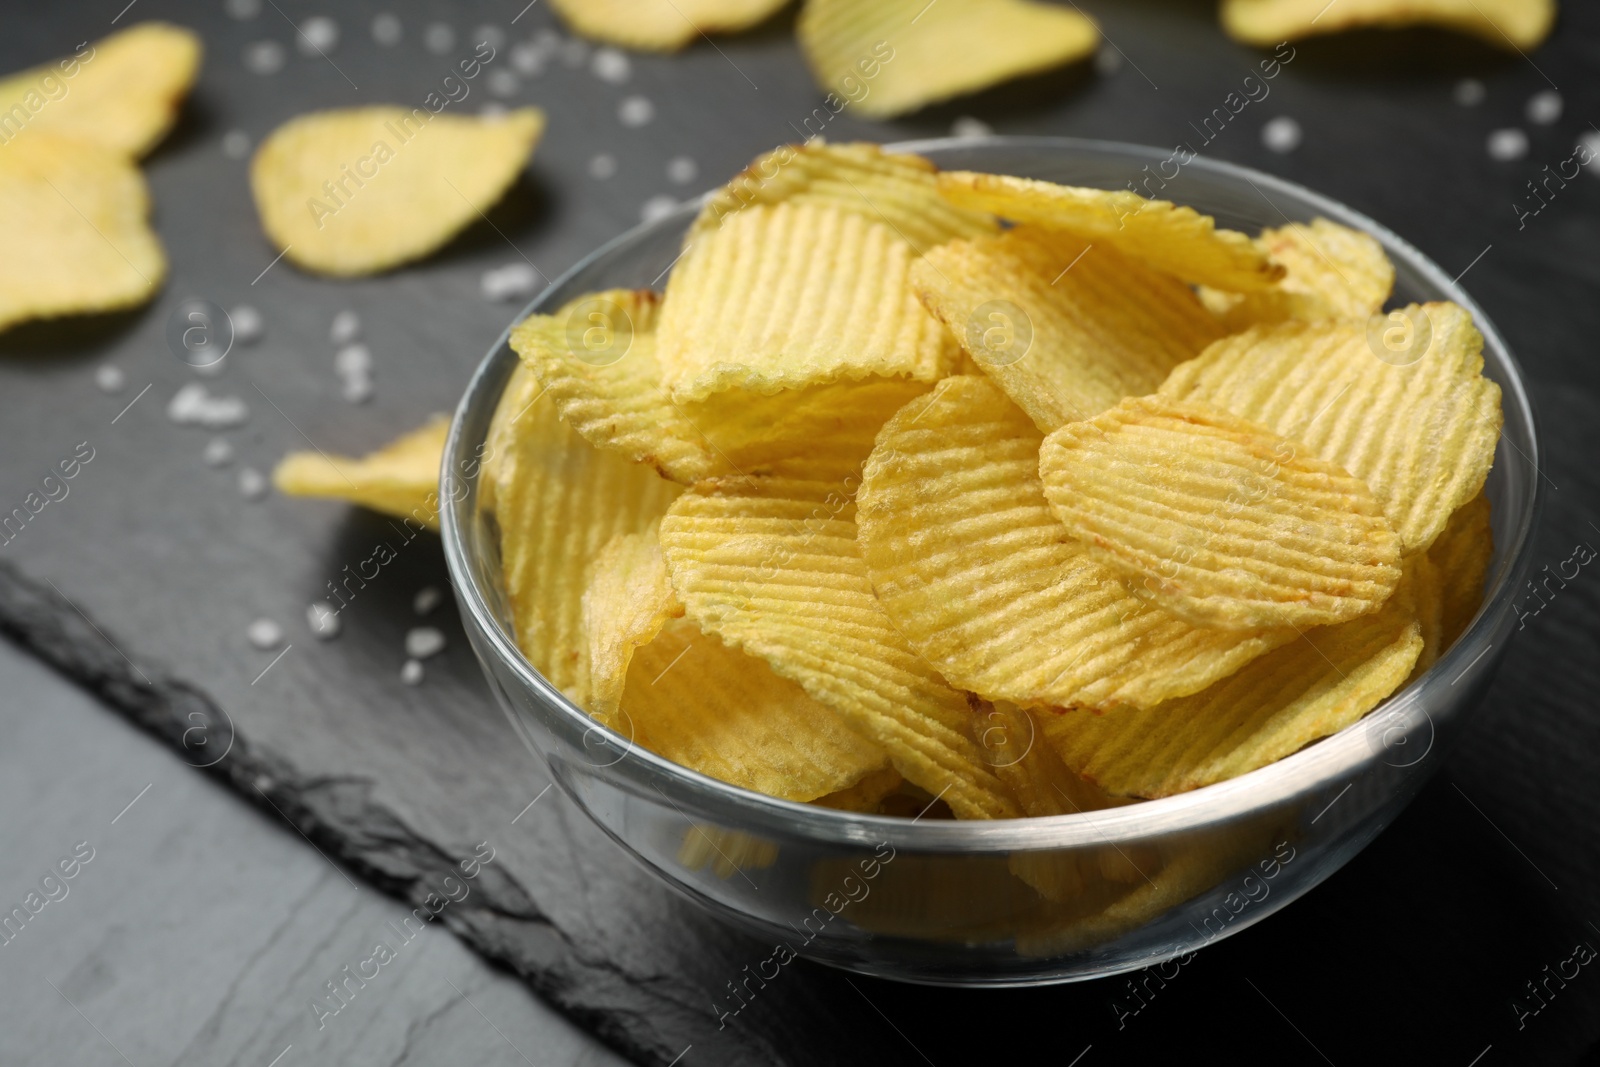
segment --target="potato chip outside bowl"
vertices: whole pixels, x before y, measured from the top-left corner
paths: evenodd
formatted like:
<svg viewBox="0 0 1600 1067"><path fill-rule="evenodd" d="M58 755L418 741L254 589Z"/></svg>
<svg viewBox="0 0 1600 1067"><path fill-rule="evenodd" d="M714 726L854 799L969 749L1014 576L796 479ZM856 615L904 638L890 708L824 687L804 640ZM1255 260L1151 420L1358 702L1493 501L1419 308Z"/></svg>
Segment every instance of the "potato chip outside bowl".
<svg viewBox="0 0 1600 1067"><path fill-rule="evenodd" d="M592 720L522 659L509 626L491 517L479 513L476 460L498 397L518 358L503 334L475 375L455 415L444 458L444 543L463 622L496 697L552 779L622 847L673 888L772 946L774 959L787 961L787 952L866 974L931 984L1005 986L1079 980L1129 971L1190 952L1263 920L1328 877L1385 828L1442 763L1490 683L1515 627L1514 598L1525 578L1540 499L1540 444L1521 370L1481 309L1446 273L1393 232L1340 204L1278 177L1197 158L1154 193L1216 216L1219 225L1249 232L1322 216L1375 235L1398 270L1393 305L1452 300L1471 312L1484 336L1485 373L1504 389L1505 431L1485 490L1492 502L1495 548L1483 606L1469 629L1430 669L1353 726L1262 769L1181 795L1102 811L1056 817L974 822L871 816L789 802L743 790L675 765ZM987 171L1116 190L1145 180L1171 158L1166 150L1076 139L995 137L906 143L890 147L923 153L944 169ZM605 245L551 286L519 316L554 309L588 291L659 286L699 205L690 203Z"/></svg>

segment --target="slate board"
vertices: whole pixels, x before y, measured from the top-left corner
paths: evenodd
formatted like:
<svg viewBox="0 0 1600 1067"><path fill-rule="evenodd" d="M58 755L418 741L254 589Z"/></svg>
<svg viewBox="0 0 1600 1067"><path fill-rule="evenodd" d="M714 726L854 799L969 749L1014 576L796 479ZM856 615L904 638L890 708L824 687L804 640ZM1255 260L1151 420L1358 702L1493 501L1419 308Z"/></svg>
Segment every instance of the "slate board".
<svg viewBox="0 0 1600 1067"><path fill-rule="evenodd" d="M1519 1030L1510 1002L1583 938L1600 947L1594 781L1600 592L1587 570L1531 622L1452 766L1378 842L1297 907L1200 955L1135 1016L1122 979L1045 990L979 993L895 986L802 964L720 1032L710 1006L728 980L767 949L715 924L642 873L552 790L490 702L447 604L433 618L453 639L416 689L397 678L415 591L446 582L436 540L418 537L352 602L337 640L318 643L304 624L305 605L394 531L381 518L319 502L245 499L235 488L240 466L264 470L308 438L327 451L360 452L454 403L469 373L515 311L478 295L481 271L526 258L549 278L635 221L648 198L696 192L797 131L819 101L790 39L792 17L675 57L632 57L629 82L614 86L558 59L506 99L546 107L551 128L528 172L499 209L434 259L381 278L335 284L275 265L251 209L243 164L219 151L227 130L259 138L287 117L319 107L421 100L486 22L520 41L554 25L544 5L462 4L269 4L252 20L229 19L222 3L142 1L131 17L173 19L203 33L209 60L180 126L148 161L158 226L173 260L172 280L148 310L0 334L0 510L9 510L82 441L96 450L64 500L51 504L0 551L0 630L204 764L233 744L211 770L380 888L416 901L481 840L497 849L476 907L444 912L451 929L623 1053L643 1063L951 1063L987 1053L1167 1057L1250 1047L1298 1060L1385 1061L1570 1062L1600 1036L1600 980L1585 971ZM1595 531L1600 402L1591 346L1600 329L1600 182L1584 174L1519 226L1517 198L1544 164L1559 165L1599 108L1600 10L1571 6L1556 37L1529 61L1437 32L1363 33L1301 45L1267 98L1244 109L1204 152L1303 181L1378 218L1466 279L1538 383L1553 486L1539 558L1557 564ZM1220 37L1207 2L1084 3L1104 24L1121 69L1077 67L881 125L840 114L828 136L885 140L942 134L962 115L1006 133L1054 133L1174 145L1242 83L1260 56ZM204 379L168 354L165 317L188 296L261 308L268 334ZM108 15L58 7L7 20L0 70L37 62L108 31ZM250 404L249 424L226 434L240 458L218 470L201 462L208 432L172 425L161 409L190 380ZM376 360L377 397L359 408L340 400L328 324L341 308L358 310ZM295 52L290 21L325 12L344 32L329 61ZM1489 131L1516 124L1530 132L1528 159L1494 164L1483 149ZM1566 115L1551 127L1528 126L1523 104L1553 82L1566 96ZM1305 142L1290 156L1262 148L1261 125L1283 114L1301 123ZM266 38L286 46L289 66L265 77L239 63L246 44ZM245 627L261 615L280 622L292 646L280 661L248 644ZM365 26L384 7L401 15L406 39L391 51L373 44ZM635 94L654 101L655 120L639 129L619 122L620 101ZM437 56L419 43L431 20L455 26L458 46ZM1488 101L1470 110L1451 102L1458 77L1482 78ZM95 389L95 370L109 361L129 382L116 396ZM678 156L696 161L699 180L675 186L666 168ZM591 159L604 152L619 162L614 178L591 178ZM485 80L464 107L491 98Z"/></svg>

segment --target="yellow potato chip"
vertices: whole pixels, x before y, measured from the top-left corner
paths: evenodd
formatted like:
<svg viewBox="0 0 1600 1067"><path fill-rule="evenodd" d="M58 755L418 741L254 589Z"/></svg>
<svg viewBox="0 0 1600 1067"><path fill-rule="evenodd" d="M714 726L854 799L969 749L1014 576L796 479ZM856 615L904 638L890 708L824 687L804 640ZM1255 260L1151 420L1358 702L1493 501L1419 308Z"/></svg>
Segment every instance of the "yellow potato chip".
<svg viewBox="0 0 1600 1067"><path fill-rule="evenodd" d="M1352 475L1260 425L1209 406L1154 396L1128 399L1091 420L1067 424L1044 439L1040 454L1040 476L1053 512L1098 560L1135 578L1135 587L1164 609L1195 625L1237 630L1329 625L1377 610L1401 581L1400 540L1367 485Z"/></svg>
<svg viewBox="0 0 1600 1067"><path fill-rule="evenodd" d="M1379 242L1369 235L1319 217L1309 224L1292 224L1264 231L1258 242L1287 273L1273 288L1238 294L1204 287L1199 295L1231 332L1240 332L1254 325L1296 320L1305 321L1338 318L1364 321L1381 311L1393 290L1395 270Z"/></svg>
<svg viewBox="0 0 1600 1067"><path fill-rule="evenodd" d="M677 858L682 865L691 870L709 868L720 878L725 880L737 873L747 877L746 871L763 869L774 865L779 855L779 844L768 839L741 831L704 824L693 824L686 830Z"/></svg>
<svg viewBox="0 0 1600 1067"><path fill-rule="evenodd" d="M528 107L495 117L463 117L434 113L427 109L380 106L317 112L300 116L278 127L260 146L251 165L251 187L264 231L290 260L309 270L334 276L355 276L379 272L428 255L478 219L513 185L539 138L545 123L543 112Z"/></svg>
<svg viewBox="0 0 1600 1067"><path fill-rule="evenodd" d="M1130 583L1095 558L1051 513L1037 469L1042 434L997 388L981 377L951 377L901 410L881 432L858 493L861 550L871 582L890 618L910 643L953 684L991 699L1027 706L1147 706L1204 689L1270 649L1296 637L1292 629L1238 632L1193 627L1134 594Z"/></svg>
<svg viewBox="0 0 1600 1067"><path fill-rule="evenodd" d="M674 400L663 386L656 350L657 297L648 291L612 290L587 297L562 314L530 316L513 333L511 343L547 389L565 421L593 445L655 468L665 477L688 485L709 477L736 474L780 474L835 481L858 472L884 420L927 385L902 379L870 378L861 382L832 383L765 396L740 389L723 390L700 402Z"/></svg>
<svg viewBox="0 0 1600 1067"><path fill-rule="evenodd" d="M874 595L856 544L855 509L845 486L785 479L736 478L702 483L676 500L661 524L661 543L673 584L692 618L708 632L768 662L776 673L796 682L815 699L835 709L852 729L884 747L897 770L909 781L944 799L960 818L998 818L1021 814L1014 800L988 767L965 729L972 712L964 695L950 688L936 671L909 649Z"/></svg>
<svg viewBox="0 0 1600 1067"><path fill-rule="evenodd" d="M957 207L939 194L936 166L920 155L884 151L879 145L868 143L827 144L821 139L781 146L757 158L731 181L708 198L685 239L686 247L719 227L728 218L749 206L788 203L837 208L887 225L919 254L951 239L982 236L998 231L998 221L991 213Z"/></svg>
<svg viewBox="0 0 1600 1067"><path fill-rule="evenodd" d="M887 766L869 774L853 785L818 798L810 802L816 805L842 810L876 814L884 799L902 787L904 779L893 766Z"/></svg>
<svg viewBox="0 0 1600 1067"><path fill-rule="evenodd" d="M620 703L635 649L651 643L670 619L681 616L684 609L673 592L660 549L657 527L654 523L647 531L619 534L602 549L592 565L588 588L582 593L582 630L588 641L592 691L588 710L593 716L609 724Z"/></svg>
<svg viewBox="0 0 1600 1067"><path fill-rule="evenodd" d="M81 44L72 56L0 79L0 145L7 145L28 130L70 137L135 157L144 155L160 141L175 121L180 105L199 72L201 40L190 30L160 22L138 23L93 44Z"/></svg>
<svg viewBox="0 0 1600 1067"><path fill-rule="evenodd" d="M784 6L789 0L551 0L551 5L570 29L581 36L635 50L667 52L679 50L705 34L738 32L762 22Z"/></svg>
<svg viewBox="0 0 1600 1067"><path fill-rule="evenodd" d="M1189 288L1173 278L1149 270L1107 246L1097 246L1066 232L1021 226L997 237L955 242L936 249L912 266L912 285L929 310L946 325L972 359L1047 433L1070 421L1092 417L1128 396L1153 392L1177 364L1196 355L1223 333Z"/></svg>
<svg viewBox="0 0 1600 1067"><path fill-rule="evenodd" d="M797 24L798 41L819 84L833 92L829 99L847 103L864 116L884 119L1020 77L1058 67L1092 55L1100 41L1097 25L1080 12L1049 4L1010 0L884 0L864 4L853 0L806 0Z"/></svg>
<svg viewBox="0 0 1600 1067"><path fill-rule="evenodd" d="M1440 655L1447 650L1465 631L1482 605L1488 571L1494 552L1490 502L1486 494L1480 493L1454 513L1427 554L1438 571L1441 605Z"/></svg>
<svg viewBox="0 0 1600 1067"><path fill-rule="evenodd" d="M747 207L695 242L682 257L669 279L657 335L657 355L666 387L677 400L700 400L715 392L735 387L759 394L875 375L935 381L953 366L957 347L940 324L925 311L909 287L908 273L916 252L888 226L855 212L804 202Z"/></svg>
<svg viewBox="0 0 1600 1067"><path fill-rule="evenodd" d="M361 459L328 455L320 451L304 451L287 454L272 473L275 487L285 495L345 500L437 530L439 526L439 486L442 455L451 420L441 415Z"/></svg>
<svg viewBox="0 0 1600 1067"><path fill-rule="evenodd" d="M653 470L591 447L563 422L531 372L519 365L508 382L492 421L487 441L505 450L484 457L484 477L493 479L492 503L499 534L503 581L518 645L531 664L578 705L587 706L593 694L589 644L583 629L583 599L600 553L617 535L649 531L681 488L660 478Z"/></svg>
<svg viewBox="0 0 1600 1067"><path fill-rule="evenodd" d="M1289 323L1253 329L1215 343L1199 357L1177 367L1159 391L1169 398L1210 404L1275 430L1367 482L1410 554L1428 549L1453 511L1479 493L1490 468L1503 419L1498 385L1482 377L1482 338L1465 310L1451 303L1429 303L1360 322Z"/></svg>
<svg viewBox="0 0 1600 1067"><path fill-rule="evenodd" d="M1187 282L1240 292L1266 288L1283 275L1283 269L1272 262L1265 250L1243 233L1217 228L1213 218L1167 201L1149 199L1129 190L1107 190L1059 185L1038 180L971 172L947 172L938 176L940 191L955 204L972 210L989 211L1016 222L1069 231L1091 242L1104 245Z"/></svg>
<svg viewBox="0 0 1600 1067"><path fill-rule="evenodd" d="M1494 45L1520 51L1532 50L1549 34L1556 17L1556 0L1341 0L1331 4L1323 0L1224 0L1220 14L1227 34L1244 43L1266 46L1313 35L1333 33L1360 27L1394 28L1422 24L1430 24L1474 34Z"/></svg>
<svg viewBox="0 0 1600 1067"><path fill-rule="evenodd" d="M1147 710L1124 709L1101 713L1088 709L1068 711L1042 723L1045 734L1067 765L1111 794L1152 798L1166 796L1229 779L1276 761L1359 720L1405 682L1424 647L1410 583L1403 584L1381 611L1335 626L1315 628L1203 691Z"/></svg>
<svg viewBox="0 0 1600 1067"><path fill-rule="evenodd" d="M984 760L1008 788L1027 817L1051 816L1103 809L1128 802L1122 798L1113 798L1071 771L1061 761L1045 737L1036 714L1007 702L976 701L968 729Z"/></svg>
<svg viewBox="0 0 1600 1067"><path fill-rule="evenodd" d="M1436 663L1444 650L1444 599L1443 576L1433 560L1432 549L1426 553L1415 554L1405 562L1409 573L1422 646L1406 684L1420 677Z"/></svg>
<svg viewBox="0 0 1600 1067"><path fill-rule="evenodd" d="M633 654L619 711L612 717L612 727L638 744L681 765L725 782L785 799L806 801L847 789L887 764L885 751L847 727L841 715L807 695L799 685L773 672L764 662L727 645L687 619L667 623L654 640Z"/></svg>
<svg viewBox="0 0 1600 1067"><path fill-rule="evenodd" d="M27 319L123 309L143 304L155 296L166 274L167 262L157 237L147 224L151 200L138 168L117 151L36 131L0 146L0 232L6 235L0 253L0 330Z"/></svg>

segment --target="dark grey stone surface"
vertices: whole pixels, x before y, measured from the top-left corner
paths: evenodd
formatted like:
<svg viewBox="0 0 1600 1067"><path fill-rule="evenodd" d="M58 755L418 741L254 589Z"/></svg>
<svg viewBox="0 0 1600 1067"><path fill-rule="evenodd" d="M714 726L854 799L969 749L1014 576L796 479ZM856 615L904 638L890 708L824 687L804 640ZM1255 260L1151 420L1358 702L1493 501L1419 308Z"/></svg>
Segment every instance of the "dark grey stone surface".
<svg viewBox="0 0 1600 1067"><path fill-rule="evenodd" d="M632 57L628 83L615 86L558 57L504 99L546 107L551 129L523 180L491 217L434 258L379 278L332 283L295 272L258 232L241 163L219 149L231 129L257 140L286 118L317 107L421 100L485 23L519 42L554 24L544 4L454 5L265 3L253 20L230 19L222 2L141 1L126 18L171 18L203 33L207 66L180 126L147 162L159 228L174 265L162 297L142 312L13 330L0 339L0 512L21 501L45 471L86 441L96 452L62 499L0 549L0 630L201 764L234 740L211 772L357 875L408 901L484 840L498 857L446 925L617 1050L643 1063L947 1063L1033 1048L1058 1058L1218 1056L1248 1048L1297 1062L1467 1062L1568 1063L1600 1035L1600 980L1585 971L1519 1030L1510 1002L1583 938L1600 947L1594 781L1600 589L1587 571L1527 627L1481 717L1448 770L1398 823L1332 881L1285 913L1202 954L1149 1006L1117 1027L1122 981L1013 993L928 992L799 966L723 1031L709 1007L726 980L767 950L711 922L640 872L561 798L542 777L490 703L447 604L431 618L452 640L416 689L398 681L414 592L446 581L435 540L411 541L349 607L338 639L319 643L304 624L306 605L395 531L381 519L323 502L244 498L235 486L242 465L265 471L291 448L363 452L456 400L466 377L515 310L479 296L481 271L526 258L550 277L634 222L647 199L696 192L799 129L819 102L790 39L789 14L749 35L667 57ZM1437 32L1363 33L1301 45L1266 99L1247 105L1203 151L1302 181L1377 217L1464 278L1539 383L1553 486L1541 553L1556 563L1594 532L1600 377L1595 370L1600 179L1583 173L1535 216L1518 219L1529 181L1566 158L1600 112L1600 11L1571 4L1555 39L1527 60ZM1260 56L1220 37L1209 2L1084 3L1104 23L1119 70L1070 69L882 125L839 115L827 135L885 140L946 133L957 116L975 116L1002 133L1052 133L1200 147L1195 125L1239 87ZM187 296L260 308L267 336L203 379L166 351L165 317ZM0 70L39 60L108 31L111 12L63 4L6 16ZM250 404L250 422L226 434L239 458L214 470L200 456L212 433L171 424L162 408L192 380ZM359 311L376 361L376 398L356 408L340 400L328 325L340 309ZM296 52L290 20L332 14L343 33L328 59ZM1492 129L1526 128L1532 152L1521 162L1491 162L1483 144ZM287 49L286 69L264 77L242 67L245 46L268 38ZM1299 121L1305 141L1289 156L1262 147L1261 126L1280 115ZM258 616L276 619L291 646L280 660L249 645L244 630ZM1565 97L1565 116L1549 127L1527 123L1525 102L1554 83ZM366 26L383 6L400 14L406 38L391 51L374 44ZM458 44L440 56L420 44L431 21L453 25ZM654 121L632 129L617 118L623 98L652 100ZM1457 78L1482 79L1488 100L1472 109L1451 101ZM105 362L123 369L128 386L107 396L93 382ZM680 156L696 162L698 180L674 185L667 164ZM598 154L616 158L614 178L589 177ZM463 107L494 99L484 79Z"/></svg>

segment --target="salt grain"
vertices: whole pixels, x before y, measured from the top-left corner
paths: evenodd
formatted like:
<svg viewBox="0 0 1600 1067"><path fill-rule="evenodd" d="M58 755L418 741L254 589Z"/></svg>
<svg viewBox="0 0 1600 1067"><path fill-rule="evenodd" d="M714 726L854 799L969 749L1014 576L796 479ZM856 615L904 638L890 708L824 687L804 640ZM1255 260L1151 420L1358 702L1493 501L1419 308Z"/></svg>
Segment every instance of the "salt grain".
<svg viewBox="0 0 1600 1067"><path fill-rule="evenodd" d="M471 35L471 40L475 43L489 45L491 49L497 52L502 48L505 42L505 33L498 26L491 24L484 24L476 28Z"/></svg>
<svg viewBox="0 0 1600 1067"><path fill-rule="evenodd" d="M1563 100L1560 94L1553 90L1545 90L1536 94L1527 101L1526 114L1529 121L1537 125L1551 125L1559 120L1563 112Z"/></svg>
<svg viewBox="0 0 1600 1067"><path fill-rule="evenodd" d="M1515 128L1507 128L1493 131L1487 139L1486 146L1489 155L1494 161L1505 162L1519 160L1527 155L1529 148L1529 139L1522 130Z"/></svg>
<svg viewBox="0 0 1600 1067"><path fill-rule="evenodd" d="M213 397L201 383L190 382L180 389L167 406L167 415L174 423L204 426L213 430L241 425L248 420L249 408L240 397Z"/></svg>
<svg viewBox="0 0 1600 1067"><path fill-rule="evenodd" d="M239 130L230 130L223 137L221 141L221 150L225 157L232 160L240 160L247 156L251 147L251 141L248 135Z"/></svg>
<svg viewBox="0 0 1600 1067"><path fill-rule="evenodd" d="M1112 76L1119 72L1123 64L1123 56L1118 50L1108 45L1102 45L1097 51L1093 61L1094 68L1099 75L1106 76Z"/></svg>
<svg viewBox="0 0 1600 1067"><path fill-rule="evenodd" d="M631 63L626 54L612 47L602 47L595 52L591 61L591 71L598 79L611 84L624 84L631 76Z"/></svg>
<svg viewBox="0 0 1600 1067"><path fill-rule="evenodd" d="M428 51L438 54L448 53L455 43L455 33L451 25L441 22L436 22L429 25L424 31L423 42Z"/></svg>
<svg viewBox="0 0 1600 1067"><path fill-rule="evenodd" d="M260 650L272 650L281 644L283 636L281 628L272 620L268 618L258 618L249 624L246 635L251 644Z"/></svg>
<svg viewBox="0 0 1600 1067"><path fill-rule="evenodd" d="M560 48L561 59L566 66L574 69L582 67L588 59L590 51L589 45L581 39L573 38L563 43Z"/></svg>
<svg viewBox="0 0 1600 1067"><path fill-rule="evenodd" d="M423 681L424 675L423 665L415 659L408 659L403 665L400 672L400 679L403 684L410 686L417 686Z"/></svg>
<svg viewBox="0 0 1600 1067"><path fill-rule="evenodd" d="M443 650L446 642L443 632L435 627L415 627L408 631L405 637L405 649L408 656L415 660L427 659Z"/></svg>
<svg viewBox="0 0 1600 1067"><path fill-rule="evenodd" d="M438 606L442 599L442 594L438 588L430 585L424 587L417 592L413 601L414 612L419 615L428 615Z"/></svg>
<svg viewBox="0 0 1600 1067"><path fill-rule="evenodd" d="M698 166L692 158L681 156L675 158L668 163L666 173L669 180L676 184L687 184L695 180L698 175Z"/></svg>
<svg viewBox="0 0 1600 1067"><path fill-rule="evenodd" d="M208 442L202 454L203 460L208 467L221 467L231 462L234 457L234 450L230 442L226 438L217 437Z"/></svg>
<svg viewBox="0 0 1600 1067"><path fill-rule="evenodd" d="M261 11L261 0L226 0L225 9L230 16L241 21L255 18Z"/></svg>
<svg viewBox="0 0 1600 1067"><path fill-rule="evenodd" d="M968 116L960 116L953 122L950 130L951 136L959 138L976 138L990 136L994 131L988 124L974 117Z"/></svg>
<svg viewBox="0 0 1600 1067"><path fill-rule="evenodd" d="M491 71L487 80L488 89L492 94L503 97L510 97L515 95L520 87L520 82L515 72L509 69L502 68Z"/></svg>
<svg viewBox="0 0 1600 1067"><path fill-rule="evenodd" d="M264 40L251 43L245 48L243 60L246 69L258 75L271 75L281 70L285 62L285 50L277 41Z"/></svg>
<svg viewBox="0 0 1600 1067"><path fill-rule="evenodd" d="M118 393L125 385L125 376L121 368L113 364L103 364L97 370L95 376L96 385L104 392L111 394Z"/></svg>
<svg viewBox="0 0 1600 1067"><path fill-rule="evenodd" d="M1460 107L1475 107L1482 103L1487 97L1487 89L1480 80L1473 78L1464 78L1457 83L1453 92L1453 99Z"/></svg>
<svg viewBox="0 0 1600 1067"><path fill-rule="evenodd" d="M602 153L593 157L588 163L588 172L591 177L597 180L608 180L616 174L618 169L617 161L613 155Z"/></svg>
<svg viewBox="0 0 1600 1067"><path fill-rule="evenodd" d="M522 43L512 49L510 56L512 66L519 74L529 77L537 76L543 72L546 60L546 52L533 43Z"/></svg>
<svg viewBox="0 0 1600 1067"><path fill-rule="evenodd" d="M334 344L339 345L347 344L353 341L359 336L361 328L361 320L355 311L346 309L339 312L335 315L330 330L330 338Z"/></svg>
<svg viewBox="0 0 1600 1067"><path fill-rule="evenodd" d="M1263 127L1261 133L1262 142L1268 150L1281 154L1286 154L1295 150L1301 143L1303 136L1302 128L1297 121L1286 116L1281 116L1268 121Z"/></svg>
<svg viewBox="0 0 1600 1067"><path fill-rule="evenodd" d="M238 477L238 489L245 498L251 500L258 500L265 496L268 488L268 482L264 475L253 468L245 467L240 470Z"/></svg>
<svg viewBox="0 0 1600 1067"><path fill-rule="evenodd" d="M516 262L484 272L480 280L481 292L485 299L492 301L503 301L532 296L539 280L538 272L529 264Z"/></svg>
<svg viewBox="0 0 1600 1067"><path fill-rule="evenodd" d="M328 601L316 601L309 606L307 612L307 623L314 636L322 640L328 640L337 636L341 628L338 612Z"/></svg>
<svg viewBox="0 0 1600 1067"><path fill-rule="evenodd" d="M641 209L641 219L645 222L651 222L670 214L677 208L678 202L672 197L668 195L658 195L647 200Z"/></svg>
<svg viewBox="0 0 1600 1067"><path fill-rule="evenodd" d="M237 305L227 312L232 325L234 342L243 345L253 344L261 338L264 332L264 321L260 312L251 305Z"/></svg>
<svg viewBox="0 0 1600 1067"><path fill-rule="evenodd" d="M631 96L622 101L618 110L619 121L626 127L637 128L649 124L655 116L655 105L647 98L642 96Z"/></svg>
<svg viewBox="0 0 1600 1067"><path fill-rule="evenodd" d="M297 49L306 56L324 55L334 49L339 39L339 27L333 19L325 16L314 16L299 25L296 40Z"/></svg>
<svg viewBox="0 0 1600 1067"><path fill-rule="evenodd" d="M398 17L390 13L381 13L374 18L371 25L371 34L375 42L382 46L389 47L395 46L401 41L403 34L402 23Z"/></svg>

